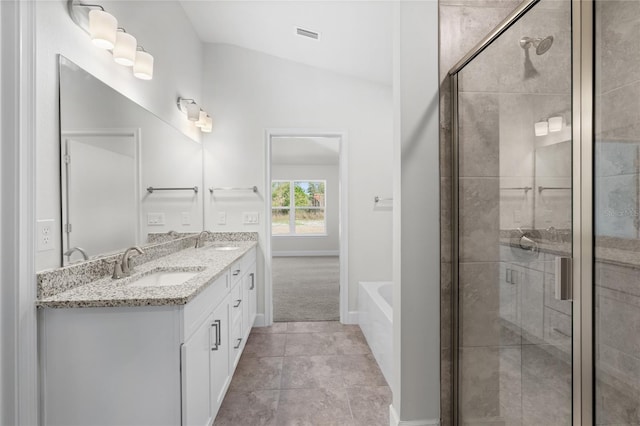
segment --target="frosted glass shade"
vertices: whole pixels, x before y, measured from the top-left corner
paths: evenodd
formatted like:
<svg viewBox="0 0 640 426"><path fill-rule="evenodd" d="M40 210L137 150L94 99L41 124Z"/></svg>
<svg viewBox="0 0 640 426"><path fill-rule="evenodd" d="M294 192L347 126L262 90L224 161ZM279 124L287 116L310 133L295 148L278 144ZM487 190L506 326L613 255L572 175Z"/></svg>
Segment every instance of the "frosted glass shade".
<svg viewBox="0 0 640 426"><path fill-rule="evenodd" d="M202 132L210 133L212 130L212 119L211 117L207 115L206 120L206 124L200 128Z"/></svg>
<svg viewBox="0 0 640 426"><path fill-rule="evenodd" d="M193 121L198 121L200 116L200 108L195 102L189 101L188 101L185 106L186 111L188 120Z"/></svg>
<svg viewBox="0 0 640 426"><path fill-rule="evenodd" d="M541 122L536 122L534 126L535 134L537 136L544 136L548 134L549 132L549 126L547 121L539 121Z"/></svg>
<svg viewBox="0 0 640 426"><path fill-rule="evenodd" d="M207 122L207 113L204 111L200 110L199 114L199 118L196 122L195 124L196 126L201 128L205 126Z"/></svg>
<svg viewBox="0 0 640 426"><path fill-rule="evenodd" d="M120 31L116 35L116 42L113 48L113 57L115 62L121 65L129 67L134 65L136 58L137 39L130 34Z"/></svg>
<svg viewBox="0 0 640 426"><path fill-rule="evenodd" d="M549 117L548 122L549 132L558 132L562 130L563 124L563 118L564 117L560 116Z"/></svg>
<svg viewBox="0 0 640 426"><path fill-rule="evenodd" d="M151 80L153 76L154 59L152 55L144 51L138 50L136 53L135 62L133 66L133 70L134 76L140 79L147 80Z"/></svg>
<svg viewBox="0 0 640 426"><path fill-rule="evenodd" d="M117 24L116 18L112 15L104 11L95 9L89 12L89 30L90 36L94 44L99 47L105 49L113 49L116 42Z"/></svg>

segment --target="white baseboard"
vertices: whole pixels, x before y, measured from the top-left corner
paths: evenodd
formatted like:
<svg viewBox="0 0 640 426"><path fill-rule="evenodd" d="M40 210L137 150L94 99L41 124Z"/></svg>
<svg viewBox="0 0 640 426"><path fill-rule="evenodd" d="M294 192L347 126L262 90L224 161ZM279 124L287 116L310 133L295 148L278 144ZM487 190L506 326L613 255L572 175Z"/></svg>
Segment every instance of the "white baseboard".
<svg viewBox="0 0 640 426"><path fill-rule="evenodd" d="M359 312L357 311L349 311L347 317L343 323L346 324L359 324Z"/></svg>
<svg viewBox="0 0 640 426"><path fill-rule="evenodd" d="M339 256L340 252L339 250L312 250L308 251L272 251L272 257L293 257L316 256Z"/></svg>
<svg viewBox="0 0 640 426"><path fill-rule="evenodd" d="M396 411L392 405L389 406L390 412L390 426L440 426L440 419L429 419L419 420L405 421L401 421Z"/></svg>
<svg viewBox="0 0 640 426"><path fill-rule="evenodd" d="M265 321L265 315L261 313L257 313L256 316L254 323L254 327L264 327L266 326Z"/></svg>

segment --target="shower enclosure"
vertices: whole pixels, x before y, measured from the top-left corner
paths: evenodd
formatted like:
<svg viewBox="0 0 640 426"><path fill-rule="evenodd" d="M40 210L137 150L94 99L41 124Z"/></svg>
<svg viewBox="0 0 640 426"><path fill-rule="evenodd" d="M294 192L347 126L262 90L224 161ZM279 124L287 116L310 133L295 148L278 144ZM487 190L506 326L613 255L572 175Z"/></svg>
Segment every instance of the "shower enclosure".
<svg viewBox="0 0 640 426"><path fill-rule="evenodd" d="M453 137L453 352L454 380L453 420L455 425L640 425L640 55L636 40L640 38L640 1L586 0L526 0L451 70Z"/></svg>

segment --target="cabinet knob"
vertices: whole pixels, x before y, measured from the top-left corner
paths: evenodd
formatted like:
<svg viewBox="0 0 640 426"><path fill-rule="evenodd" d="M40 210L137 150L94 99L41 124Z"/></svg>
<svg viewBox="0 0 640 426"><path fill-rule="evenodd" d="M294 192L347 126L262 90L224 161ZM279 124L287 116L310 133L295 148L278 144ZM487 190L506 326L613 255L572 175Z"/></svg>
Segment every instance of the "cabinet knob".
<svg viewBox="0 0 640 426"><path fill-rule="evenodd" d="M241 269L238 269L233 271L233 276L235 276L239 275L241 271L239 270Z"/></svg>
<svg viewBox="0 0 640 426"><path fill-rule="evenodd" d="M238 349L240 347L242 340L242 338L238 338L237 340L237 344L234 347L234 349Z"/></svg>
<svg viewBox="0 0 640 426"><path fill-rule="evenodd" d="M236 304L233 305L234 309L235 308L239 307L242 301L243 300L239 299L237 301L236 299Z"/></svg>

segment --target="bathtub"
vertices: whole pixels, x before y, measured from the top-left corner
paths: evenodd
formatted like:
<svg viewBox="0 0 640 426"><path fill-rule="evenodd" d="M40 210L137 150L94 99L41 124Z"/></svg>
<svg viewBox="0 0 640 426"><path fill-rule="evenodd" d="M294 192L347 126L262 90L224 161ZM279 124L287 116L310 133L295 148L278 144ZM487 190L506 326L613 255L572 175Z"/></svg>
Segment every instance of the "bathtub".
<svg viewBox="0 0 640 426"><path fill-rule="evenodd" d="M359 287L358 298L359 324L377 362L388 384L392 385L393 353L392 314L392 282L360 282Z"/></svg>

